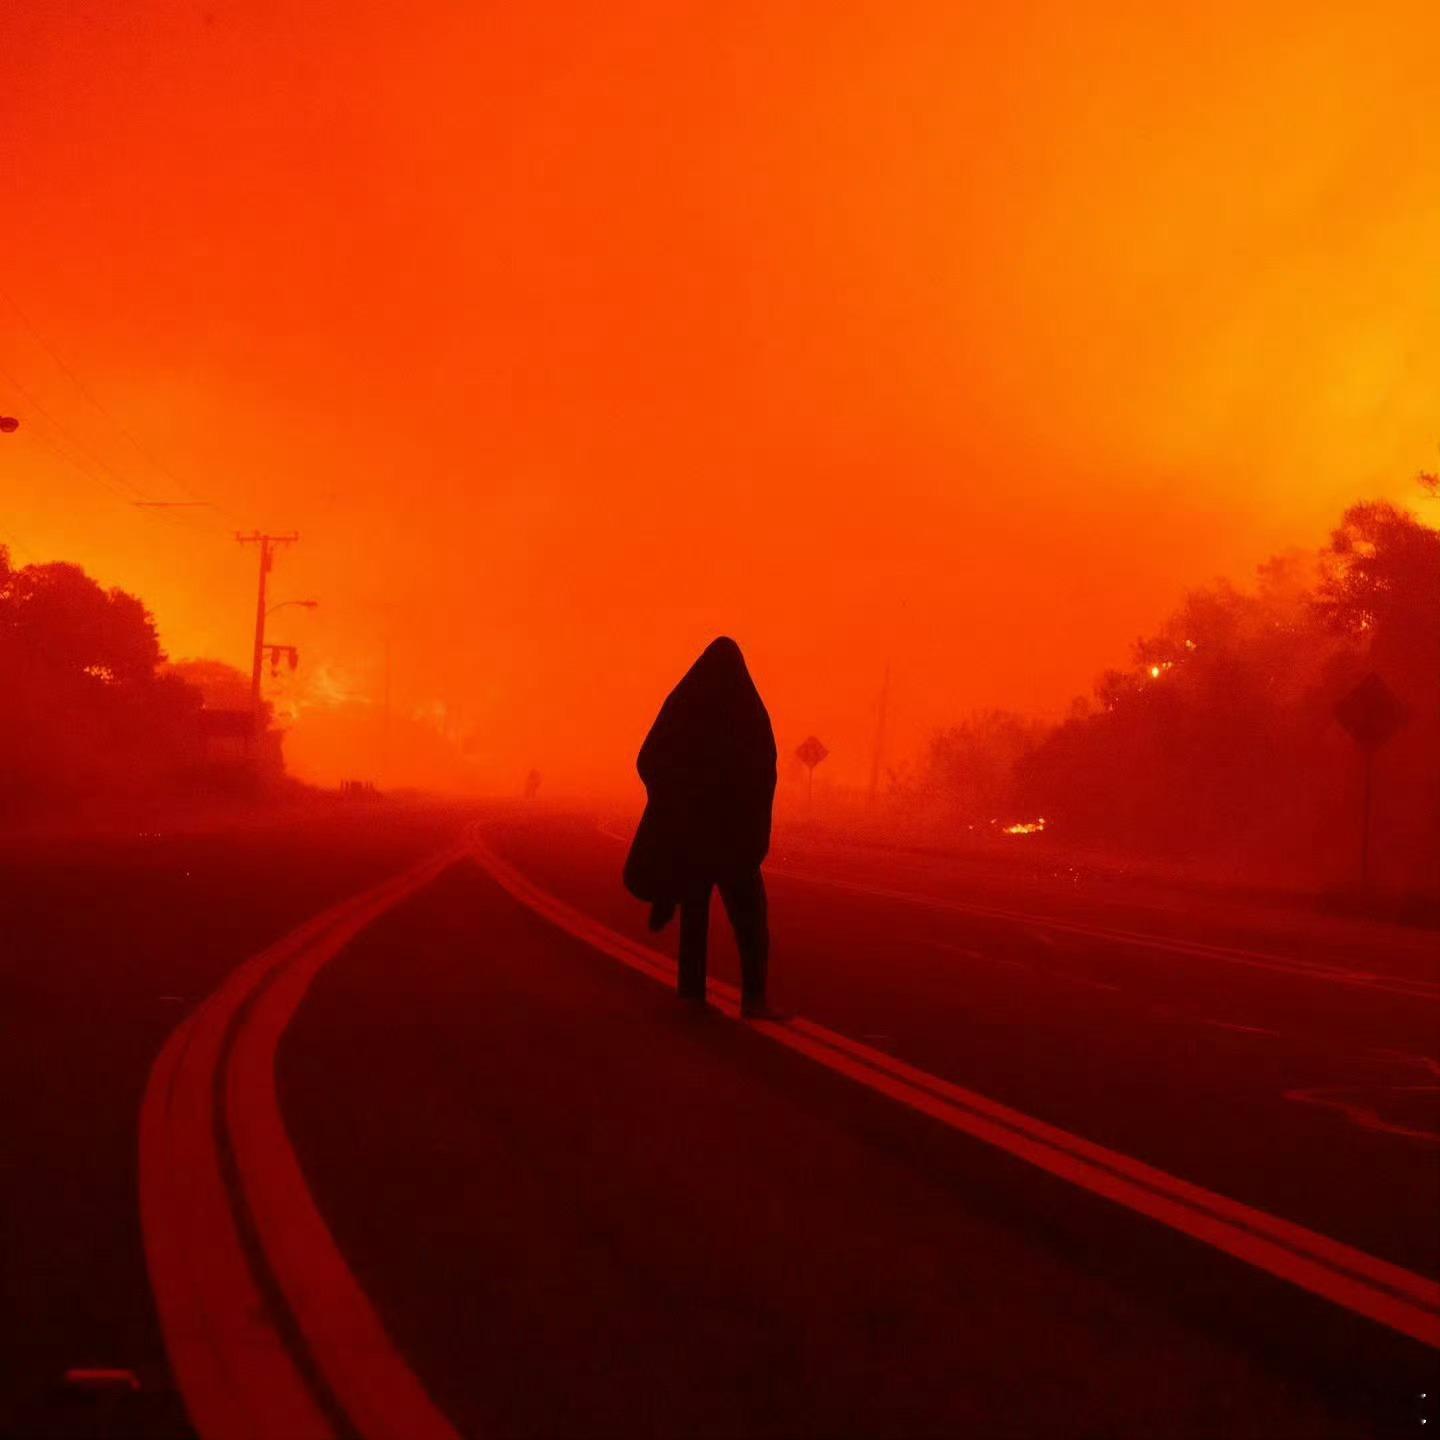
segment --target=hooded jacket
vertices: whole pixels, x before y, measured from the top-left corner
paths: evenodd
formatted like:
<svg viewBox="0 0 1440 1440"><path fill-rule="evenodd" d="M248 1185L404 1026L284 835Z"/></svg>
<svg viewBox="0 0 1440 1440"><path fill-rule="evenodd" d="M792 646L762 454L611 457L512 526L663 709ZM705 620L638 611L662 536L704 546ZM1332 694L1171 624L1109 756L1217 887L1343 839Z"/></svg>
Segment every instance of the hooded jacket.
<svg viewBox="0 0 1440 1440"><path fill-rule="evenodd" d="M758 869L769 849L773 796L776 783L776 748L769 716L734 640L721 636L707 648L666 699L640 751L636 767L647 791L647 804L625 865L624 882L633 895L648 902L677 902L725 876Z"/></svg>

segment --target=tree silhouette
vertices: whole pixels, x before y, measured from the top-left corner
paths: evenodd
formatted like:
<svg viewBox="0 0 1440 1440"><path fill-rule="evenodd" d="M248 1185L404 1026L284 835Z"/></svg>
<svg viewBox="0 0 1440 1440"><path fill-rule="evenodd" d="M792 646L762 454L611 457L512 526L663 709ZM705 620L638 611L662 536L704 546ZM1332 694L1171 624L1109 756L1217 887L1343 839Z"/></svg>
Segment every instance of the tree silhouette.
<svg viewBox="0 0 1440 1440"><path fill-rule="evenodd" d="M163 657L153 619L140 600L118 589L104 590L78 566L66 563L52 563L9 570L0 579L0 612L13 639L39 665L56 675L86 676L106 685L149 681Z"/></svg>
<svg viewBox="0 0 1440 1440"><path fill-rule="evenodd" d="M1136 641L1131 668L1106 672L1097 682L1095 708L1074 714L1015 762L1011 812L1047 815L1047 834L1132 851L1222 857L1241 872L1260 864L1291 873L1340 872L1353 857L1353 794L1358 772L1352 746L1334 718L1334 704L1368 672L1380 673L1406 707L1411 723L1385 749L1378 802L1384 854L1395 881L1425 889L1440 879L1434 858L1440 854L1440 768L1433 763L1440 736L1440 532L1383 500L1352 506L1320 553L1287 553L1260 567L1255 586L1247 590L1223 582L1192 592L1158 630Z"/></svg>
<svg viewBox="0 0 1440 1440"><path fill-rule="evenodd" d="M0 667L4 698L0 705L0 807L31 806L100 793L136 795L170 783L196 763L201 693L178 676L159 672L164 658L153 618L139 599L118 588L104 589L75 564L53 563L13 568L7 551L0 546Z"/></svg>
<svg viewBox="0 0 1440 1440"><path fill-rule="evenodd" d="M1321 558L1322 576L1314 604L1323 621L1337 633L1367 642L1374 662L1397 670L1400 683L1440 673L1440 533L1387 502L1370 502L1347 509Z"/></svg>

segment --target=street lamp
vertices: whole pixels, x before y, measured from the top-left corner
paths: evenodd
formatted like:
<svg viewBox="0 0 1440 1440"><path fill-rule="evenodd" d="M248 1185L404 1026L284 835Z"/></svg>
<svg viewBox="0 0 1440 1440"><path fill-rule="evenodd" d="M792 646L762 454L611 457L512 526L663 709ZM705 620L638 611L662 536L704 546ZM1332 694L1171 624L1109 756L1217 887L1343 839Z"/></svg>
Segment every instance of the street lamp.
<svg viewBox="0 0 1440 1440"><path fill-rule="evenodd" d="M309 599L291 600L279 602L267 608L265 612L267 617L276 610L290 606L297 606L309 609L318 608L319 600Z"/></svg>

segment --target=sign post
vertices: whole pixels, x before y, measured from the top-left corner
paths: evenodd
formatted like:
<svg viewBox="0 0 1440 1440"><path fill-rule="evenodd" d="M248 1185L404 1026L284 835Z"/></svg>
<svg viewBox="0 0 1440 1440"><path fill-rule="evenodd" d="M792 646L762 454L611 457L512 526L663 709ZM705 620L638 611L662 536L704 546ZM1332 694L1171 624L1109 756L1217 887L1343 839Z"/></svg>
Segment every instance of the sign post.
<svg viewBox="0 0 1440 1440"><path fill-rule="evenodd" d="M813 780L815 767L828 756L829 751L817 737L811 735L796 748L795 755L808 770L808 803L813 809Z"/></svg>
<svg viewBox="0 0 1440 1440"><path fill-rule="evenodd" d="M1359 881L1362 888L1368 886L1374 761L1376 751L1404 726L1408 718L1406 708L1380 676L1372 671L1337 702L1334 708L1334 716L1363 752L1363 782L1359 869Z"/></svg>

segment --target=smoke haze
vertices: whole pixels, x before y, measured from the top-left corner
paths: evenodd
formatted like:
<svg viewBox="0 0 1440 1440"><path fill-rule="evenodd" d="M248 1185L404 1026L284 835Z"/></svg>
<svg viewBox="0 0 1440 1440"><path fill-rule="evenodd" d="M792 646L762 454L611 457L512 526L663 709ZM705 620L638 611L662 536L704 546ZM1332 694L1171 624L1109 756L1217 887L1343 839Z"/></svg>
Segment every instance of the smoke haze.
<svg viewBox="0 0 1440 1440"><path fill-rule="evenodd" d="M274 682L292 770L323 782L380 768L388 672L392 779L516 788L531 764L554 786L620 791L659 699L711 637L739 638L787 753L814 732L835 780L866 783L883 670L893 667L888 754L916 754L932 729L980 706L1054 716L1193 587L1297 544L1313 548L1354 498L1408 498L1415 470L1434 467L1440 331L1437 71L1440 25L1430 4L1129 5L965 7L931 4L657 6L341 6L131 4L64 13L38 0L14 0L0 24L0 131L8 143L0 307L0 402L26 422L0 441L6 534L18 562L63 557L146 598L171 657L210 656L249 669L255 557L233 530L300 531L271 576L273 599L319 598L273 618L272 638L299 646L302 665ZM142 510L135 499L209 501L207 508Z"/></svg>

